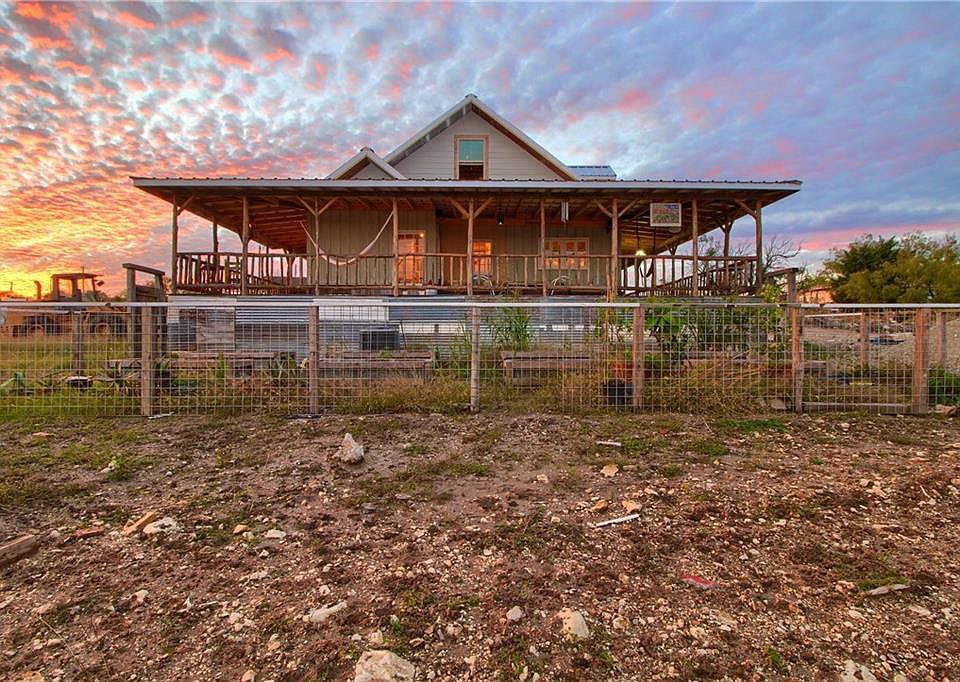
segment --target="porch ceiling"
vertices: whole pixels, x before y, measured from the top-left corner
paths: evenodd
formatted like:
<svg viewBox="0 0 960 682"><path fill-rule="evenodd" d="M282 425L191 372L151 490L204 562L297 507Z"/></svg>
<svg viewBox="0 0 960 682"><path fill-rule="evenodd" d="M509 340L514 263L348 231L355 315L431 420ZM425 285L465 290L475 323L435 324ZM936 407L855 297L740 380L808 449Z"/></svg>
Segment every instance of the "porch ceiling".
<svg viewBox="0 0 960 682"><path fill-rule="evenodd" d="M622 252L632 254L639 248L652 255L689 240L692 235L691 199L698 200L698 228L702 235L748 214L741 204L765 207L801 189L798 181L769 183L624 181L577 182L553 181L485 181L474 183L458 181L322 181L223 179L173 179L133 178L135 186L170 203L190 200L185 210L240 234L242 230L242 195L247 195L251 223L250 238L268 247L303 252L306 248L305 227L309 213L304 204L322 206L332 200L330 210L389 211L395 197L400 211L424 210L434 212L439 219L463 219L452 201L465 205L472 199L481 202L493 198L478 220L503 220L503 229L538 229L540 205L543 200L548 223L559 223L562 201L569 201L569 220L573 225L610 224L600 204L609 211L614 197L619 201ZM649 202L683 202L681 228L656 228L656 236L649 224Z"/></svg>

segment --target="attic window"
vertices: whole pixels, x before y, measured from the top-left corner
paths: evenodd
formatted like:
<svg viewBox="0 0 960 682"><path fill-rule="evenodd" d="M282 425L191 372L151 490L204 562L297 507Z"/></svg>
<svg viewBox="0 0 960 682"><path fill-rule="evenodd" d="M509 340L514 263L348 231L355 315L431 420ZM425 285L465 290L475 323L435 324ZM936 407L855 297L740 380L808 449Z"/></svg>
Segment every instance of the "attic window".
<svg viewBox="0 0 960 682"><path fill-rule="evenodd" d="M457 179L464 180L484 180L487 175L486 170L487 152L486 137L472 137L468 138L457 136L456 141Z"/></svg>

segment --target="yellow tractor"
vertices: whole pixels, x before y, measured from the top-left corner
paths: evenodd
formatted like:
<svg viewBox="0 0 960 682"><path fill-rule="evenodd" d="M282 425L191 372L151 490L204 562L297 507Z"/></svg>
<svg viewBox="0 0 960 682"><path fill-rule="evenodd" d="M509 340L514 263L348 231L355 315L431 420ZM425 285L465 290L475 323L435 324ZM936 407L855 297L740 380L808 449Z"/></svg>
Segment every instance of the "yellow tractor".
<svg viewBox="0 0 960 682"><path fill-rule="evenodd" d="M0 328L15 336L35 336L71 334L76 323L83 324L83 332L106 339L124 335L126 328L126 318L122 308L112 308L106 305L90 305L81 307L46 308L0 307ZM95 273L60 273L52 275L50 292L43 296L41 283L35 282L37 292L35 300L39 302L66 302L105 303L108 299L100 289L103 283Z"/></svg>

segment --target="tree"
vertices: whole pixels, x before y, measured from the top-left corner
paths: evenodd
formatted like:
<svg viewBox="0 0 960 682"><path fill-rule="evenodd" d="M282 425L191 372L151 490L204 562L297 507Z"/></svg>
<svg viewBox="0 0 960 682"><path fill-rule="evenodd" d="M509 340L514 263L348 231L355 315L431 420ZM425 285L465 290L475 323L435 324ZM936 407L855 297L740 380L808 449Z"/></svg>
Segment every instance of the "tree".
<svg viewBox="0 0 960 682"><path fill-rule="evenodd" d="M832 279L834 298L839 302L872 303L901 303L960 302L960 242L955 235L937 239L917 234L908 236L900 240L894 237L887 239L867 235L853 242L845 249L832 251L832 256L824 265L824 272Z"/></svg>
<svg viewBox="0 0 960 682"><path fill-rule="evenodd" d="M800 253L802 245L795 242L789 238L777 235L773 235L770 239L766 240L763 245L763 251L761 263L763 272L767 272L779 269L783 267Z"/></svg>

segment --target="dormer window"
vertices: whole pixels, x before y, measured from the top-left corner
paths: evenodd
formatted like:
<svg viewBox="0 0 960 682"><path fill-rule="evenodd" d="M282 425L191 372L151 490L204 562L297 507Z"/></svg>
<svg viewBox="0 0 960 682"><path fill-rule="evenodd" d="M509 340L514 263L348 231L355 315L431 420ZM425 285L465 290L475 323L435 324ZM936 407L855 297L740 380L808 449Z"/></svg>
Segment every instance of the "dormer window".
<svg viewBox="0 0 960 682"><path fill-rule="evenodd" d="M455 142L457 180L483 180L487 178L487 136L470 137L456 136Z"/></svg>

